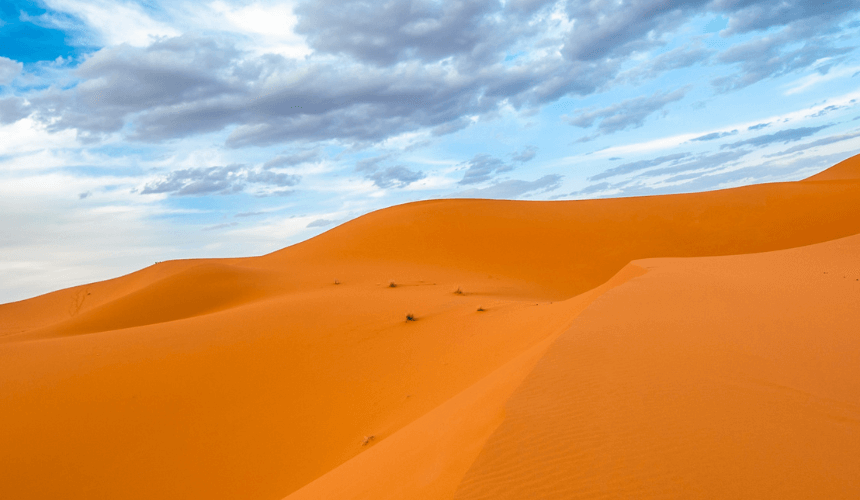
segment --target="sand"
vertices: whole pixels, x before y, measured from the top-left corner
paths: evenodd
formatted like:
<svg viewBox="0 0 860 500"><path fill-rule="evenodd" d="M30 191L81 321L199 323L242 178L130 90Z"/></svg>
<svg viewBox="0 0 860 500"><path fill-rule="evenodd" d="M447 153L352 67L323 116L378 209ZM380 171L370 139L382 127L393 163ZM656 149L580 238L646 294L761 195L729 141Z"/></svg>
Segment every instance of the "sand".
<svg viewBox="0 0 860 500"><path fill-rule="evenodd" d="M855 498L860 496L860 335L860 217L860 159L852 158L802 182L768 184L686 195L563 202L440 200L407 204L368 214L305 242L258 258L167 261L113 280L76 287L0 307L0 498L262 498L645 498L668 497Z"/></svg>

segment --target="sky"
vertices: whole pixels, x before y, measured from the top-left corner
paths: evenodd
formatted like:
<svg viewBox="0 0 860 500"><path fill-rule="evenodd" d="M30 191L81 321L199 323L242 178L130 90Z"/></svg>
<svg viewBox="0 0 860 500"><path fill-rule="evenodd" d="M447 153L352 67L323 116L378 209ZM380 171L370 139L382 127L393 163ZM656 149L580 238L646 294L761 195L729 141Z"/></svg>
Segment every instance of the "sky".
<svg viewBox="0 0 860 500"><path fill-rule="evenodd" d="M682 193L804 178L860 152L860 1L782 0L408 0L372 1L0 0L0 304L59 289L119 276L167 259L263 255L306 239L370 211L412 201L450 197L562 200Z"/></svg>

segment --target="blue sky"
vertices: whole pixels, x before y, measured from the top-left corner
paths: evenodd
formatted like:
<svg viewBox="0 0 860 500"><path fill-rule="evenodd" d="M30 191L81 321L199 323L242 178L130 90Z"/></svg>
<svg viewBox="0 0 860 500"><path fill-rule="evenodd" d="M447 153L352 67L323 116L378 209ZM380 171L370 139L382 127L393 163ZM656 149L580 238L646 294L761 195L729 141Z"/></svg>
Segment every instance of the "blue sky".
<svg viewBox="0 0 860 500"><path fill-rule="evenodd" d="M296 243L369 211L410 201L450 196L544 200L648 195L698 191L803 178L860 152L860 1L635 0L297 1L191 1L5 0L0 11L0 302L17 300L64 287L114 277L167 259L259 255Z"/></svg>

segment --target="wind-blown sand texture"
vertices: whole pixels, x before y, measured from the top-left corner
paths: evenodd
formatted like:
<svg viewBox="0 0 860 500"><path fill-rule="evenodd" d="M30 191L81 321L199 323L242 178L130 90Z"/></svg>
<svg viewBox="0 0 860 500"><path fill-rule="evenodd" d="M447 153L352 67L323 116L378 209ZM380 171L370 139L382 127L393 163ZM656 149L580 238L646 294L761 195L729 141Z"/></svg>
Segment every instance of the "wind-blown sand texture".
<svg viewBox="0 0 860 500"><path fill-rule="evenodd" d="M412 203L368 214L305 242L262 257L163 262L124 277L60 291L0 307L0 498L184 498L278 499L343 498L859 498L860 492L860 238L860 169L857 156L807 180L672 196L557 202L450 200Z"/></svg>

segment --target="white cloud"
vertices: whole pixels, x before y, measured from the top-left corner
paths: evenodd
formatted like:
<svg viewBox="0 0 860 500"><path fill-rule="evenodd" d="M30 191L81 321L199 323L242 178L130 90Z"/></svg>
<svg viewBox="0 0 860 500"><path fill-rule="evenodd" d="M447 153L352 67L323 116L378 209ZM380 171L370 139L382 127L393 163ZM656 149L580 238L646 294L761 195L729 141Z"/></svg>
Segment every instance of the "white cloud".
<svg viewBox="0 0 860 500"><path fill-rule="evenodd" d="M138 5L130 2L120 2L113 0L43 0L50 9L73 15L84 20L91 29L98 33L100 40L96 41L106 45L117 45L125 43L134 46L148 46L156 37L168 37L181 35L179 30L165 23L155 20Z"/></svg>
<svg viewBox="0 0 860 500"><path fill-rule="evenodd" d="M850 76L860 71L860 66L851 66L829 71L827 74L814 73L807 75L794 81L789 84L790 87L784 93L785 96L801 93L821 83L847 76Z"/></svg>
<svg viewBox="0 0 860 500"><path fill-rule="evenodd" d="M245 6L234 6L220 0L212 3L208 6L226 21L232 29L231 31L241 32L254 38L255 42L249 49L256 53L274 53L293 58L301 58L313 52L305 42L304 37L295 33L294 28L297 22L297 18L293 12L291 4L283 2L271 3L256 2Z"/></svg>

